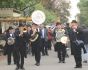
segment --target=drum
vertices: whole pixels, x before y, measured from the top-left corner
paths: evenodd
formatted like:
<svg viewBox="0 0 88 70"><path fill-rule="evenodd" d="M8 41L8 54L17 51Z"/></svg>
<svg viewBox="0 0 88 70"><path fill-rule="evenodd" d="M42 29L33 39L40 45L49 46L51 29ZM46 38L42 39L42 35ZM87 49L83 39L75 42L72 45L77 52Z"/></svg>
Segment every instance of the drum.
<svg viewBox="0 0 88 70"><path fill-rule="evenodd" d="M61 36L61 43L66 44L67 44L68 41L68 37L67 36L63 36L62 38Z"/></svg>
<svg viewBox="0 0 88 70"><path fill-rule="evenodd" d="M15 38L9 37L7 41L8 46L9 45L13 45L15 42Z"/></svg>

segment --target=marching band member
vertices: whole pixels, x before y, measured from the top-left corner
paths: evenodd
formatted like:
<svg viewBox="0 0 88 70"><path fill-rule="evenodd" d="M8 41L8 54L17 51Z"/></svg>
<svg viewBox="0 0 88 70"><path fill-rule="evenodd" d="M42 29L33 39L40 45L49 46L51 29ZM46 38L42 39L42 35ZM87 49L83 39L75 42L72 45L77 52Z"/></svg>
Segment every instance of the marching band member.
<svg viewBox="0 0 88 70"><path fill-rule="evenodd" d="M24 58L26 54L26 43L24 35L22 29L19 29L22 27L18 27L20 28L16 30L18 31L15 32L16 37L15 42L16 40L15 45L15 49L16 57L15 55L16 59L16 63L17 67L16 70L20 69L24 70Z"/></svg>
<svg viewBox="0 0 88 70"><path fill-rule="evenodd" d="M62 63L60 62L65 63L65 59L66 51L66 45L65 44L61 42L61 37L65 36L65 31L62 27L62 24L58 22L56 24L57 29L55 30L56 36L55 35L56 41L56 43L55 47L57 47L58 56L59 60L59 63Z"/></svg>
<svg viewBox="0 0 88 70"><path fill-rule="evenodd" d="M78 27L77 21L75 20L74 19L71 23L72 27L71 25L71 30L69 34L70 39L71 43L72 53L74 57L76 65L75 68L82 68L82 60L81 53L82 55L81 50L82 48L85 54L86 52L86 50L84 46L84 42L82 40L82 34L79 28Z"/></svg>
<svg viewBox="0 0 88 70"><path fill-rule="evenodd" d="M34 52L36 64L34 65L39 66L40 65L40 61L41 57L40 50L41 49L40 44L40 35L38 31L37 32L37 27L38 25L37 24L33 24L32 26L32 30L31 39L30 37L31 44L34 49Z"/></svg>
<svg viewBox="0 0 88 70"><path fill-rule="evenodd" d="M12 27L9 27L8 32L6 32L6 37L5 35L6 40L5 53L6 55L7 53L7 57L8 65L12 64L11 63L11 54L13 54L14 64L16 64L15 55L14 51L15 45L14 47L15 43L15 36L14 31Z"/></svg>

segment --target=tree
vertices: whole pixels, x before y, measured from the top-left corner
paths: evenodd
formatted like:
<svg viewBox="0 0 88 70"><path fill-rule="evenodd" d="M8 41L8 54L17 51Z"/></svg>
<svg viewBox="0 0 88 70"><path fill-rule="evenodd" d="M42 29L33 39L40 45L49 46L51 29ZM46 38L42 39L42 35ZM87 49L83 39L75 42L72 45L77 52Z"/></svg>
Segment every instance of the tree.
<svg viewBox="0 0 88 70"><path fill-rule="evenodd" d="M40 0L0 0L0 7L3 8L15 8L21 10L27 6L28 5L32 5L32 6L38 3Z"/></svg>
<svg viewBox="0 0 88 70"><path fill-rule="evenodd" d="M13 6L13 0L0 0L0 8L4 8L2 7L6 8L7 7L8 8Z"/></svg>
<svg viewBox="0 0 88 70"><path fill-rule="evenodd" d="M69 9L69 4L70 3L66 2L66 0L0 0L0 7L5 7L5 8L9 7L10 8L14 8L18 10L25 11L23 10L27 7L29 7L29 16L31 16L32 12L37 9L43 10L44 11L46 15L46 20L47 18L46 23L49 23L55 21L56 18L57 20L57 16L58 18L59 16L62 23L69 21L68 20L67 16L69 16L68 7Z"/></svg>
<svg viewBox="0 0 88 70"><path fill-rule="evenodd" d="M49 24L53 22L57 19L58 15L57 17L56 13L51 10L46 9L41 3L35 5L35 10L40 10L44 12L46 16L46 19L45 24Z"/></svg>
<svg viewBox="0 0 88 70"><path fill-rule="evenodd" d="M56 16L57 14L60 18L60 21L63 23L67 22L68 20L67 16L68 17L70 15L68 10L70 7L70 3L65 0L46 0L48 1L44 0L42 1L45 8L51 10L52 10L57 13Z"/></svg>
<svg viewBox="0 0 88 70"><path fill-rule="evenodd" d="M60 17L60 19L62 23L66 23L68 20L68 18L66 17L70 16L68 9L70 8L69 2L67 2L64 0L59 0L59 2L60 3L56 4L56 12L57 10ZM57 2L56 1L56 3L57 3Z"/></svg>
<svg viewBox="0 0 88 70"><path fill-rule="evenodd" d="M81 24L85 24L88 25L88 0L80 0L79 4L78 5L78 6L80 10L80 17L79 15L80 22Z"/></svg>

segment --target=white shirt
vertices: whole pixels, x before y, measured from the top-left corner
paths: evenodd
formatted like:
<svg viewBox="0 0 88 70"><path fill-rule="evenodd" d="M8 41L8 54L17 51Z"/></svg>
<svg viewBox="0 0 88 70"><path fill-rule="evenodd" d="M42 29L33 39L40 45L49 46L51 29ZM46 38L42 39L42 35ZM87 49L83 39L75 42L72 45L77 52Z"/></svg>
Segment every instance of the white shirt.
<svg viewBox="0 0 88 70"><path fill-rule="evenodd" d="M9 35L12 37L12 34Z"/></svg>
<svg viewBox="0 0 88 70"><path fill-rule="evenodd" d="M42 29L42 38L44 38L44 29Z"/></svg>

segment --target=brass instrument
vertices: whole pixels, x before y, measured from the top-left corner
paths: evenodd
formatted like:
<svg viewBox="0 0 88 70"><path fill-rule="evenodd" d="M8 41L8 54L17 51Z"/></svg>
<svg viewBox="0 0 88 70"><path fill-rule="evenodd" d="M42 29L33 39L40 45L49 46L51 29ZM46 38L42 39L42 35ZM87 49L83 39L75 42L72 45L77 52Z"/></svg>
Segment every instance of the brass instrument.
<svg viewBox="0 0 88 70"><path fill-rule="evenodd" d="M37 10L33 12L31 16L32 18L33 23L37 24L38 25L42 24L42 22L43 24L46 18L45 13L44 12L40 10Z"/></svg>
<svg viewBox="0 0 88 70"><path fill-rule="evenodd" d="M19 29L21 33L26 32L27 32L27 27L25 26L23 27L19 27Z"/></svg>
<svg viewBox="0 0 88 70"><path fill-rule="evenodd" d="M27 30L27 27L23 27L23 32L27 32L28 28Z"/></svg>
<svg viewBox="0 0 88 70"><path fill-rule="evenodd" d="M34 33L31 37L30 41L33 42L34 42L38 39L39 35L36 33Z"/></svg>

